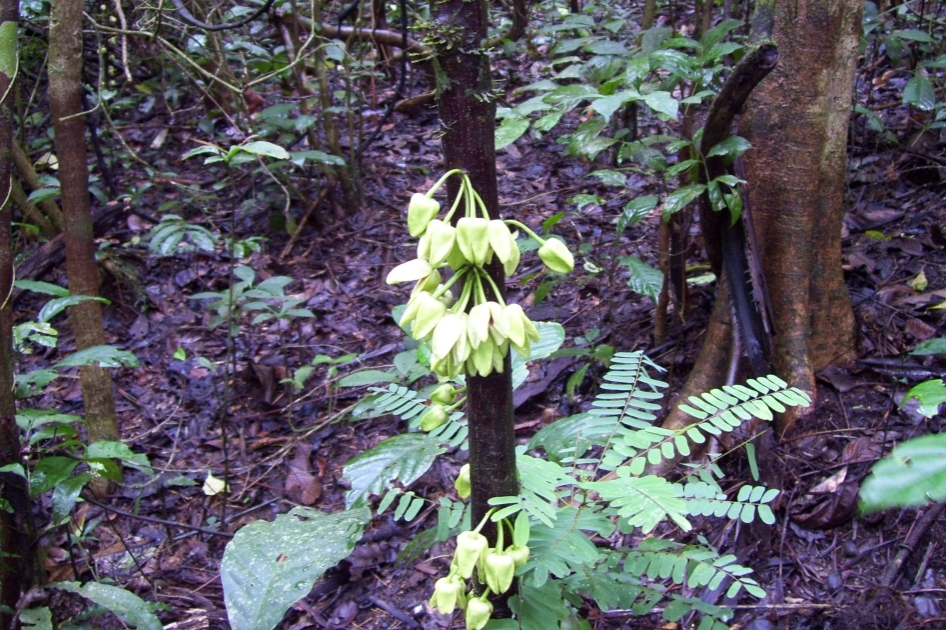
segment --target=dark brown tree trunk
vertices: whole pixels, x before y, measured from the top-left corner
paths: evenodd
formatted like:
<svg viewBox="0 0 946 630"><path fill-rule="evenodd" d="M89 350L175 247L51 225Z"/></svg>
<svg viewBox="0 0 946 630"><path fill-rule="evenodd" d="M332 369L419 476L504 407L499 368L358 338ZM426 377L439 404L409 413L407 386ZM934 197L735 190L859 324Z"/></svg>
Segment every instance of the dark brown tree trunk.
<svg viewBox="0 0 946 630"><path fill-rule="evenodd" d="M95 246L89 193L85 130L81 94L82 54L82 26L84 3L80 0L58 0L52 4L49 38L49 92L55 135L55 147L60 166L59 171L63 211L67 277L71 295L98 296L99 272L95 259ZM119 439L110 373L96 364L80 368L81 383L90 442ZM78 349L105 344L101 305L97 300L87 300L71 308L71 319Z"/></svg>
<svg viewBox="0 0 946 630"><path fill-rule="evenodd" d="M741 119L740 131L754 146L745 156L750 206L773 308L775 335L772 363L775 374L815 396L814 370L850 360L855 355L854 320L842 274L840 241L844 191L847 126L852 93L862 4L859 0L769 0L757 3L752 22L755 37L762 42L768 38L758 30L773 26L772 35L780 54L779 64L751 95ZM720 369L732 345L728 326L715 314L705 338L715 340L714 347L704 347L684 391L684 396L724 384L728 377ZM777 417L774 428L780 436L790 429L797 415L790 413ZM682 413L672 412L664 422L667 427L678 428L693 422Z"/></svg>
<svg viewBox="0 0 946 630"><path fill-rule="evenodd" d="M438 97L441 123L444 132L442 143L446 170L460 168L467 172L474 187L482 198L491 217L499 218L494 145L495 107L489 62L485 46L487 35L487 9L484 0L448 0L432 3L432 39L441 42L436 52L441 76L448 78L441 84ZM515 495L519 490L516 469L511 375L508 356L504 372L468 378L468 408L473 520L477 524L489 509L488 498ZM501 265L495 260L487 269L497 286L504 294L505 278ZM450 178L447 189L454 199L459 189L459 178ZM490 527L485 534L493 540L495 528Z"/></svg>
<svg viewBox="0 0 946 630"><path fill-rule="evenodd" d="M19 430L15 420L13 354L13 330L12 285L14 277L14 254L11 219L13 203L10 197L11 187L13 121L12 112L12 87L17 65L17 34L18 0L1 0L0 5L0 107L0 467L23 462L20 455ZM0 605L15 610L21 592L30 586L26 569L29 552L27 518L29 513L28 490L25 479L16 473L0 473L0 499L13 511L0 510L0 550L4 556L0 565ZM6 614L0 616L0 626L7 627L10 620Z"/></svg>

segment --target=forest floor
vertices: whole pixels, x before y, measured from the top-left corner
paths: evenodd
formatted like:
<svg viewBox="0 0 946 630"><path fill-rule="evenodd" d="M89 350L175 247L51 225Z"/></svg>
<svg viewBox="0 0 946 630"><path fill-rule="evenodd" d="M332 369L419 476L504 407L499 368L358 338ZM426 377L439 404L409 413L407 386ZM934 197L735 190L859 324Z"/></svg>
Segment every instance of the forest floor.
<svg viewBox="0 0 946 630"><path fill-rule="evenodd" d="M105 276L107 341L136 354L141 367L114 371L122 437L135 451L146 453L159 474L155 482L131 472L104 509L86 501L76 511L72 536L60 528L47 537L49 580L105 578L168 606L161 616L168 629L227 627L218 568L228 536L174 527L167 522L230 532L303 504L334 513L345 506L342 468L348 459L405 428L391 416L357 421L341 412L365 394L367 388L337 389L328 365L319 368L302 392L291 393L279 380L317 356L358 355L358 361L338 367L339 374L389 365L405 340L390 311L408 297L405 289L383 284L389 269L413 256L403 219L410 193L427 190L442 171L436 114L426 109L410 116L397 114L363 160L366 208L309 227L284 257L285 234L270 230L266 211L247 218L236 227L241 237L263 234L270 240L248 262L260 279L282 274L296 280L287 290L317 317L254 324L245 316L234 339L236 370L228 380L226 326L211 327L212 312L192 295L227 288L230 264L222 253L156 258L143 251L133 261L146 298L138 304L127 286ZM946 628L946 519L938 519L915 541L898 572L887 572L927 509L892 510L866 518L855 515L857 489L873 463L904 438L942 430L942 414L930 420L899 404L909 385L944 373L943 357L905 357L914 346L946 331L946 310L929 307L946 302L946 187L943 170L916 151L878 140L857 121L852 126L844 253L846 276L859 326L862 360L821 374L817 404L775 451L784 489L776 526L747 529L698 518L696 531L723 551L738 553L770 595L760 602L746 596L737 602L734 627L748 629ZM524 138L497 156L502 210L535 228L554 213L566 213L554 231L582 249L575 271L541 300L531 258L509 285L511 300L523 304L530 319L560 321L568 331L567 346L583 335L622 351L645 349L677 389L695 360L716 284L693 285L685 322L675 316L668 343L653 347L654 302L629 290L627 269L614 261L625 255L655 263L657 214L629 229L616 244L613 224L623 202L587 205L578 212L569 200L578 192L616 198L618 191L586 176L599 165L571 158L549 134L540 141ZM427 604L434 580L446 573L451 549L439 544L417 561L397 562L398 553L420 532L436 525L436 511L427 510L409 524L395 523L389 513L375 519L351 557L328 572L288 614L281 628L458 628L463 622L432 614ZM570 400L565 381L586 359L566 357L533 364L516 411L517 436L524 442L543 425L583 408L593 398L596 364ZM412 489L431 500L453 492L452 480L467 454L457 449L441 459ZM623 611L600 613L590 604L585 611L594 628L676 628L654 615L638 619ZM82 412L78 379L63 379L34 401L38 406ZM158 113L124 129L127 141L143 150L169 119ZM156 216L161 202L183 196L173 185L157 185L142 197L141 207ZM117 248L152 227L132 216L125 225L105 237ZM164 155L183 155L200 135L194 130L174 128ZM189 218L227 226L229 206L223 202ZM231 494L210 496L200 486L209 471L229 482ZM628 183L636 195L661 193L660 183L635 174ZM734 457L723 460L732 480L749 479L746 462ZM41 302L24 295L17 305L18 318L31 318ZM197 161L175 164L183 177L203 178ZM131 170L119 177L125 187L139 185L144 174ZM24 368L50 363L54 354L26 357ZM946 151L938 138L926 146L943 163ZM694 227L690 260L700 261L698 234ZM61 348L73 347L68 327L63 328ZM64 270L43 279L64 284ZM318 210L332 216L332 196ZM70 607L71 596L59 593L60 607ZM918 290L914 281L922 272L928 285ZM177 485L183 475L197 484Z"/></svg>

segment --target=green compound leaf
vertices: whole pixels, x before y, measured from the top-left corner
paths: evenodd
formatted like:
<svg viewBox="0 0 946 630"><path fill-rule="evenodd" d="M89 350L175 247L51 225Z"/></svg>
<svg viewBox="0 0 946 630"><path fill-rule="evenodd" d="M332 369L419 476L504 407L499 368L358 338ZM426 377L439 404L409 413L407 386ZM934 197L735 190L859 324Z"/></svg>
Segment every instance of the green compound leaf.
<svg viewBox="0 0 946 630"><path fill-rule="evenodd" d="M82 586L77 582L59 582L50 586L78 594L109 610L132 627L141 630L162 630L163 626L152 611L152 605L142 599L133 593L120 588L95 582L90 582Z"/></svg>
<svg viewBox="0 0 946 630"><path fill-rule="evenodd" d="M946 434L934 434L909 440L897 446L889 456L879 461L873 468L870 475L863 483L860 490L861 510L866 513L893 507L921 506L927 503L946 500Z"/></svg>
<svg viewBox="0 0 946 630"><path fill-rule="evenodd" d="M687 505L678 495L672 484L663 478L650 475L643 477L621 477L607 481L582 483L581 487L587 490L596 492L616 510L618 514L626 518L631 526L638 527L646 534L668 516L684 531L689 531L692 527L685 517L688 513Z"/></svg>
<svg viewBox="0 0 946 630"><path fill-rule="evenodd" d="M350 508L367 500L371 494L379 495L389 488L394 480L407 487L427 471L437 456L446 450L441 447L441 440L424 433L408 433L394 436L352 459L344 467L344 478L351 483L351 488L346 495L346 508Z"/></svg>
<svg viewBox="0 0 946 630"><path fill-rule="evenodd" d="M333 514L325 514L310 508L297 507L287 514L277 516L274 522L257 521L241 529L227 545L220 568L228 617L233 630L271 630L281 621L287 609L309 593L315 581L329 568L348 556L361 536L364 526L370 519L370 513L365 507Z"/></svg>

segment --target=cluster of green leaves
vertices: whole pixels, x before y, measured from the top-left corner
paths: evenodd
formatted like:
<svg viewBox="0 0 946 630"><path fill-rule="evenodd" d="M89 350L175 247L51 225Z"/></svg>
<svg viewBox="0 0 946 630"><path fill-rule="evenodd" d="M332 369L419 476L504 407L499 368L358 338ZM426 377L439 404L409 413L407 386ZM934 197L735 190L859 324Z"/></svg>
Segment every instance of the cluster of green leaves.
<svg viewBox="0 0 946 630"><path fill-rule="evenodd" d="M937 433L907 440L895 447L891 454L875 464L869 477L863 481L860 491L861 511L870 512L893 507L915 507L946 500L946 434ZM906 393L902 406L915 399L920 413L929 418L938 414L940 407L946 403L946 381L942 379L932 379L914 386ZM946 355L946 338L929 339L911 351L912 355Z"/></svg>
<svg viewBox="0 0 946 630"><path fill-rule="evenodd" d="M743 44L726 40L743 22L726 19L697 40L679 35L668 27L656 27L640 33L628 33L628 20L613 13L620 10L592 5L579 14L568 14L540 30L553 44L550 77L516 90L535 95L513 107L498 110L502 121L496 132L497 147L507 146L529 131L536 137L555 128L573 112L583 112L576 130L560 135L557 141L566 145L569 154L593 159L606 150L613 152L615 167L595 170L589 176L614 189L614 199L630 195L616 221L617 240L627 228L638 223L662 202L656 195L636 196L627 184L629 173L640 172L659 175L670 188L661 208L664 219L682 210L705 192L714 210L727 210L735 219L741 213L742 203L736 187L742 181L726 173L706 183L677 184L679 176L686 174L689 182L698 182L698 171L707 157L720 156L729 162L748 150L750 144L740 137L727 138L704 155L699 152L701 129L689 137L676 136L669 122L678 121L682 110L690 112L708 103L717 92L727 68L725 59L742 55ZM628 285L636 292L656 300L663 283L662 273L635 256L625 256L616 261L630 271ZM589 204L603 205L606 201L597 194L577 194L572 200L579 209ZM674 156L686 149L691 157L674 163ZM637 132L643 126L660 130L644 136Z"/></svg>
<svg viewBox="0 0 946 630"><path fill-rule="evenodd" d="M273 319L290 320L297 317L313 318L314 314L308 309L298 307L305 301L301 298L285 295L285 288L294 281L288 276L273 276L257 283L255 271L247 265L237 265L232 272L237 279L230 288L219 291L200 292L189 297L195 300L213 300L206 306L217 314L211 320L211 328L228 321L232 314L235 318L242 314L256 313L251 322L254 325Z"/></svg>
<svg viewBox="0 0 946 630"><path fill-rule="evenodd" d="M946 101L937 98L937 94L946 83L946 56L943 52L944 35L941 27L937 27L936 21L940 18L920 15L908 3L895 5L884 12L880 12L875 2L869 1L865 3L862 37L864 48L872 48L887 59L891 65L912 75L903 86L901 93L902 103L922 112L929 112L923 130L934 130L946 127ZM863 106L855 106L855 113L864 115L870 128L885 135L891 141L895 140L893 134L885 128L882 120L875 112Z"/></svg>
<svg viewBox="0 0 946 630"><path fill-rule="evenodd" d="M19 475L26 481L31 501L49 495L50 521L44 525L44 532L48 532L69 522L73 509L86 485L97 478L117 482L122 479L122 465L153 477L153 471L146 455L134 453L124 442L104 441L87 444L80 430L85 423L82 418L54 410L33 408L23 404L17 411L15 418L23 448L23 460L0 467L0 473ZM45 282L21 280L16 282L17 288L53 296L41 309L36 321L19 323L14 330L15 350L22 355L30 352L34 344L49 349L58 345L58 332L50 322L68 307L93 298L86 296L71 296L67 289ZM110 346L96 346L72 353L50 366L16 374L16 397L22 401L33 397L60 376L60 370L95 364L105 367L137 367L135 355ZM79 594L100 606L99 612L110 611L133 627L151 630L163 627L153 612L157 608L124 589L93 582L85 585L72 582L59 582L50 586ZM36 630L52 630L52 615L48 606L21 610L18 616L20 623ZM12 513L14 508L6 499L0 498L0 510ZM98 520L84 526L85 534L94 529Z"/></svg>
<svg viewBox="0 0 946 630"><path fill-rule="evenodd" d="M547 630L551 619L557 619L555 627L591 627L577 616L585 597L593 598L603 610L622 608L644 616L663 603L662 616L675 622L694 609L704 615L700 628L721 630L732 611L679 593L679 588L725 587L732 597L742 590L758 597L765 593L732 555L722 555L702 538L690 546L649 536L636 547L611 549L597 546L593 538L638 531L649 533L667 519L683 530L691 530L691 517L718 516L750 523L758 518L767 523L775 522L770 506L778 491L761 486L742 485L734 496L724 491L718 481L723 474L714 463L699 469L678 484L644 472L646 465L689 453L688 440L703 442L707 436L732 431L746 418L771 419L772 412L809 402L805 395L772 375L691 398L681 409L694 416L694 423L679 431L667 431L654 424L666 384L651 375L662 370L641 353L615 352L590 411L558 420L539 432L516 456L521 488L519 495L492 498L493 520L509 519L523 512L530 522L530 560L518 570L519 594L512 599L515 620L493 620L490 627ZM372 414L393 414L408 422L408 432L391 437L348 462L343 473L351 488L346 497L346 515L358 514L357 522L367 522L371 497L380 497L376 514L395 508L394 518L411 520L430 502L409 489L446 450L464 446L465 427L461 412L435 431L426 434L414 426L426 407L426 393L393 382L370 393ZM437 527L420 534L403 554L415 558L427 547L471 526L465 502L439 497ZM543 340L537 343L540 356L549 356L563 340L558 325L540 325ZM237 572L254 575L239 558L250 543L234 541L227 547ZM283 586L301 575L297 570L279 576L268 570L262 573ZM271 610L272 622L255 627L271 628L281 616ZM333 542L344 543L345 535L332 537ZM279 605L283 611L292 603L287 600Z"/></svg>

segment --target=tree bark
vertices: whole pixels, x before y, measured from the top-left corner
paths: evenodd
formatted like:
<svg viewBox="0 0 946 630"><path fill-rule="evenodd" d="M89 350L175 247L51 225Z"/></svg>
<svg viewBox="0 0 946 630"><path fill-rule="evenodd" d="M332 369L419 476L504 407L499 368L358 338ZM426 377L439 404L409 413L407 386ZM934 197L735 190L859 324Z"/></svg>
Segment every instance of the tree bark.
<svg viewBox="0 0 946 630"><path fill-rule="evenodd" d="M487 7L483 0L448 0L431 3L433 39L439 42L436 53L439 111L444 133L442 143L446 170L461 168L467 172L474 187L482 198L491 218L499 218L494 145L495 106L490 68L485 45L487 37ZM511 372L507 355L504 372L468 377L467 406L469 429L473 522L478 523L489 509L488 499L495 496L516 495L519 489L516 469ZM495 258L487 270L505 299L505 277L501 266ZM448 180L448 192L452 200L457 196L460 181L455 177ZM494 543L495 529L490 524L483 532Z"/></svg>
<svg viewBox="0 0 946 630"><path fill-rule="evenodd" d="M88 183L89 176L81 95L82 53L82 26L84 3L80 0L58 0L52 4L49 38L49 92L55 135L55 147L60 166L59 172L64 220L64 234L68 282L71 295L98 296L99 274L95 259L95 246ZM117 440L119 436L110 373L98 365L80 367L80 373L89 441ZM72 307L70 312L78 349L105 344L101 305L98 301L88 300Z"/></svg>
<svg viewBox="0 0 946 630"><path fill-rule="evenodd" d="M774 2L772 36L780 52L780 63L751 96L739 130L755 147L744 157L760 252L773 305L775 336L774 369L781 377L815 396L815 371L856 356L854 319L841 268L841 227L846 170L847 133L863 4L860 0L803 0ZM794 414L786 414L776 422L776 433L783 435L794 421Z"/></svg>
<svg viewBox="0 0 946 630"><path fill-rule="evenodd" d="M754 147L744 156L749 192L748 197L773 312L774 342L772 361L774 373L815 397L815 371L856 356L853 313L843 280L840 243L845 179L846 139L862 7L860 0L759 0L752 18L752 41L761 44L773 39L780 53L778 66L754 89L740 120L740 132ZM703 349L684 388L685 397L726 383L725 357L733 346L729 321L718 305L710 321ZM795 408L776 417L774 430L780 438L789 430L803 408ZM693 422L687 415L674 411L667 416L664 427L678 429Z"/></svg>
<svg viewBox="0 0 946 630"><path fill-rule="evenodd" d="M0 5L0 104L0 467L12 464L21 464L19 430L15 420L13 353L13 329L12 288L14 276L14 248L12 238L12 210L11 187L13 120L11 102L12 88L17 66L17 34L18 0L1 0ZM0 473L0 499L13 511L0 510L0 549L4 556L0 565L0 604L14 610L22 592L30 586L27 559L29 555L29 537L28 524L29 504L28 489L24 478L14 473ZM10 622L8 615L0 615L0 626L7 627Z"/></svg>

